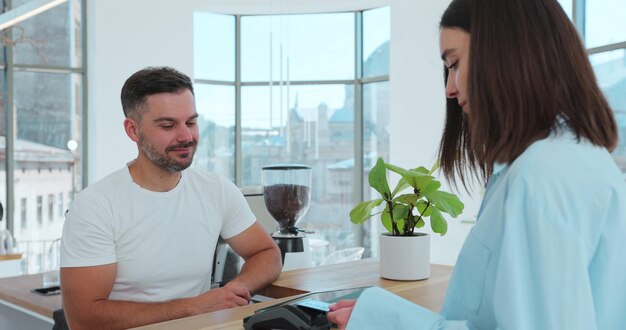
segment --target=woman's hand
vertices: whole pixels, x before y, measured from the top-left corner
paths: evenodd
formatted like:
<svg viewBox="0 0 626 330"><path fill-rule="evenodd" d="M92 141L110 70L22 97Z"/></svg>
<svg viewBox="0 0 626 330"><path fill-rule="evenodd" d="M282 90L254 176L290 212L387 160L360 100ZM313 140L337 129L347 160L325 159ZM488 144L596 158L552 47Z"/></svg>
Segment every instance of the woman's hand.
<svg viewBox="0 0 626 330"><path fill-rule="evenodd" d="M337 303L329 306L330 311L326 314L329 321L335 324L342 330L346 328L348 322L353 309L355 304L356 304L356 300L342 300Z"/></svg>

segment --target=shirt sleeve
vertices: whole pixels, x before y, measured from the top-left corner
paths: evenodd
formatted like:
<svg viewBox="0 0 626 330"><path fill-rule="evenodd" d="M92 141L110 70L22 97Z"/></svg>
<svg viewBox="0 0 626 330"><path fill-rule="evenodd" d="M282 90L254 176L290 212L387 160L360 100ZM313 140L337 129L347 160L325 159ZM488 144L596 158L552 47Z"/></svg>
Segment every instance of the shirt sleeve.
<svg viewBox="0 0 626 330"><path fill-rule="evenodd" d="M256 220L255 216L251 210L245 198L237 186L236 186L226 178L220 177L223 194L223 207L222 214L224 214L224 220L222 230L220 234L222 238L227 239L231 238L241 233L248 228L253 225Z"/></svg>
<svg viewBox="0 0 626 330"><path fill-rule="evenodd" d="M61 244L61 256L60 261L61 267L77 267L94 266L115 263L117 260L116 255L114 233L110 221L111 214L102 207L95 200L88 198L83 198L79 195L73 203L67 214L63 229Z"/></svg>
<svg viewBox="0 0 626 330"><path fill-rule="evenodd" d="M392 329L440 329L451 330L474 329L467 321L449 321L440 315L422 307L378 287L365 289L357 301L348 323L347 330Z"/></svg>

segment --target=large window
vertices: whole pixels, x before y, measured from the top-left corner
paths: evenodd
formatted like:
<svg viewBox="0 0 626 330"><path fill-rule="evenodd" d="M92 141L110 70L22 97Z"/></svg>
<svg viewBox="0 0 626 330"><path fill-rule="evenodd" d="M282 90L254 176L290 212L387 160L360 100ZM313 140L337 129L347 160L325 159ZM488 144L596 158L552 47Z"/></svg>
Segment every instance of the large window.
<svg viewBox="0 0 626 330"><path fill-rule="evenodd" d="M626 43L624 43L623 48L604 52L600 52L589 55L600 85L615 113L615 117L618 127L620 139L618 146L613 153L613 156L626 178Z"/></svg>
<svg viewBox="0 0 626 330"><path fill-rule="evenodd" d="M24 255L26 272L35 271L38 267L35 255L41 252L36 245L60 237L64 217L57 217L56 207L63 208L62 196L68 191L75 192L82 187L82 160L80 156L82 148L83 92L83 0L69 0L23 21L3 31L0 84L2 91L0 137L0 202L5 205L7 221L0 222L0 226L9 228L18 242L18 248ZM32 7L28 0L3 1L2 13L19 8Z"/></svg>
<svg viewBox="0 0 626 330"><path fill-rule="evenodd" d="M389 104L388 97L390 24L388 7L355 12L277 15L239 16L205 13L194 13L194 73L198 114L200 115L201 141L194 166L224 174L241 186L261 185L261 168L266 165L281 163L300 163L310 165L313 170L312 202L308 213L297 226L317 231L311 237L328 251L357 245L367 247L366 256L378 253L370 238L378 233L377 221L368 222L372 227L351 225L348 216L350 209L359 201L371 193L366 187L368 171L377 156L389 158ZM323 259L324 253L314 254Z"/></svg>
<svg viewBox="0 0 626 330"><path fill-rule="evenodd" d="M622 0L585 0L569 1L560 0L561 5L570 12L578 13L573 20L584 40L599 84L615 113L620 139L617 149L613 153L613 157L626 178L626 21L621 17L626 10L626 3Z"/></svg>

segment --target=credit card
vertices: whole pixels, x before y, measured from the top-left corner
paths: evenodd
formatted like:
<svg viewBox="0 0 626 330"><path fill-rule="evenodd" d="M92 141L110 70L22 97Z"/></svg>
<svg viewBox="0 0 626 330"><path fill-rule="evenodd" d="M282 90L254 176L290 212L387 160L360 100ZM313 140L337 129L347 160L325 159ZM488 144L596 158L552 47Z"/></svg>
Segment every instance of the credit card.
<svg viewBox="0 0 626 330"><path fill-rule="evenodd" d="M331 304L326 302L313 299L307 299L296 303L296 305L304 307L322 311L327 312L329 311L329 307Z"/></svg>

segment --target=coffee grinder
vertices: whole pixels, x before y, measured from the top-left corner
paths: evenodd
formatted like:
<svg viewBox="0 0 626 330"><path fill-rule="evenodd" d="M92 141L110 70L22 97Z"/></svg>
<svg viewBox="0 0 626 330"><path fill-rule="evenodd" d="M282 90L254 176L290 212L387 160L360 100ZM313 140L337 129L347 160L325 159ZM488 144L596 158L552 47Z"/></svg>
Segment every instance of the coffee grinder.
<svg viewBox="0 0 626 330"><path fill-rule="evenodd" d="M284 270L312 267L312 259L305 231L296 227L297 222L301 219L308 209L310 201L310 190L312 183L311 166L296 164L278 164L262 167L262 174L263 194L266 207L272 217L278 222L279 229L271 235L280 247Z"/></svg>

